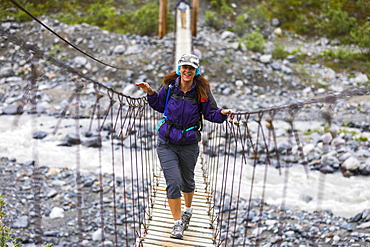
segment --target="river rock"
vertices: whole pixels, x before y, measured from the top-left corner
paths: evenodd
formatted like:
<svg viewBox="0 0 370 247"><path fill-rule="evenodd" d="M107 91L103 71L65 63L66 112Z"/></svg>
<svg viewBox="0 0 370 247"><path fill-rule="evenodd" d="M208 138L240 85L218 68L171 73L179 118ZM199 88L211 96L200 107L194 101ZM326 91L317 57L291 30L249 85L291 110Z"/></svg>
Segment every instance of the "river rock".
<svg viewBox="0 0 370 247"><path fill-rule="evenodd" d="M14 104L12 105L7 106L2 110L2 114L9 115L18 115L23 113L23 108L18 104Z"/></svg>
<svg viewBox="0 0 370 247"><path fill-rule="evenodd" d="M262 63L267 64L272 62L272 56L271 54L268 54L260 56L260 57L259 59Z"/></svg>
<svg viewBox="0 0 370 247"><path fill-rule="evenodd" d="M58 207L53 207L49 216L52 219L64 218L64 210L62 208Z"/></svg>
<svg viewBox="0 0 370 247"><path fill-rule="evenodd" d="M16 219L16 220L13 225L14 228L27 228L29 225L29 217L26 215L22 215L20 216Z"/></svg>
<svg viewBox="0 0 370 247"><path fill-rule="evenodd" d="M81 142L80 136L79 138L75 133L68 133L66 137L66 142L69 143L73 145L80 144Z"/></svg>
<svg viewBox="0 0 370 247"><path fill-rule="evenodd" d="M343 162L342 167L343 167L349 171L355 171L359 169L360 167L360 163L358 159L352 156L350 157Z"/></svg>
<svg viewBox="0 0 370 247"><path fill-rule="evenodd" d="M44 139L47 135L47 133L43 131L38 131L34 133L32 137L35 139Z"/></svg>
<svg viewBox="0 0 370 247"><path fill-rule="evenodd" d="M15 75L15 71L10 67L4 67L0 68L0 78L9 77L14 76Z"/></svg>
<svg viewBox="0 0 370 247"><path fill-rule="evenodd" d="M355 78L353 78L353 83L358 84L363 84L369 81L369 79L366 74L362 73L358 73L360 74L357 74Z"/></svg>
<svg viewBox="0 0 370 247"><path fill-rule="evenodd" d="M95 241L100 241L102 237L102 229L98 229L94 232L93 232L92 236L92 240Z"/></svg>

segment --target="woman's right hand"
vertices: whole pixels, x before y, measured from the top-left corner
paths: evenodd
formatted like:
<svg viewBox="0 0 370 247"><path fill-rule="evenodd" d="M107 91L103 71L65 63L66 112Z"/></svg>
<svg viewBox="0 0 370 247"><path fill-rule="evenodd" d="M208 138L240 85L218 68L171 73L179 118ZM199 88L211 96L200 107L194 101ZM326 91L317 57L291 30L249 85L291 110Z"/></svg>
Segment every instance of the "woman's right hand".
<svg viewBox="0 0 370 247"><path fill-rule="evenodd" d="M134 84L139 87L145 92L150 95L154 94L155 91L150 87L148 83L142 82Z"/></svg>

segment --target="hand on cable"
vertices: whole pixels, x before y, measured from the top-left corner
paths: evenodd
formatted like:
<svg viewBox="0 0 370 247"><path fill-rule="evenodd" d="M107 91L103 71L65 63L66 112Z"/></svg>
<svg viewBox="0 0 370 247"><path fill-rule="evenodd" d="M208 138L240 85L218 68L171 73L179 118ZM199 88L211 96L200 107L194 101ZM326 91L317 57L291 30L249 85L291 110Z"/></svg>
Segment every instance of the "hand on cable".
<svg viewBox="0 0 370 247"><path fill-rule="evenodd" d="M231 120L234 118L234 115L232 114L233 112L233 110L229 109L222 109L221 112L223 115L229 115Z"/></svg>
<svg viewBox="0 0 370 247"><path fill-rule="evenodd" d="M223 115L227 115L232 113L234 112L230 109L222 109L221 112Z"/></svg>

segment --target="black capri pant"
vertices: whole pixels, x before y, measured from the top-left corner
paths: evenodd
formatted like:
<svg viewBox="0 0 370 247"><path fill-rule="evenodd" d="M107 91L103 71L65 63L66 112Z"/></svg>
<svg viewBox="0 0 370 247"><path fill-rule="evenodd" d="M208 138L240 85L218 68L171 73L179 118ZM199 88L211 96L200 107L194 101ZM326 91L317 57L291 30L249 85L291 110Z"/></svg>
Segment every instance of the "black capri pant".
<svg viewBox="0 0 370 247"><path fill-rule="evenodd" d="M168 143L167 145L164 139L158 137L157 146L157 151L158 157L165 177L167 188L166 186L167 198L174 199L181 197L181 191L186 193L193 192L195 188L194 173L195 167L199 153L199 147L198 143L191 144L187 145L179 145Z"/></svg>

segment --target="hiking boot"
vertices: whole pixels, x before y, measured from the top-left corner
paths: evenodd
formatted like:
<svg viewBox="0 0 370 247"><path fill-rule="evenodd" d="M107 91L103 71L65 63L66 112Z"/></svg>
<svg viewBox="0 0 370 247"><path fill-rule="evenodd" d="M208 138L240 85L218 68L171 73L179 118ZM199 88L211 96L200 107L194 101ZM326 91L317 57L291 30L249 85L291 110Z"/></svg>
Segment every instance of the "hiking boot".
<svg viewBox="0 0 370 247"><path fill-rule="evenodd" d="M179 239L183 239L184 230L184 226L183 223L175 223L173 227L172 233L171 233L170 237L173 238Z"/></svg>
<svg viewBox="0 0 370 247"><path fill-rule="evenodd" d="M181 216L182 222L183 222L184 230L187 230L188 228L189 223L192 216L192 213L187 211L184 211Z"/></svg>

